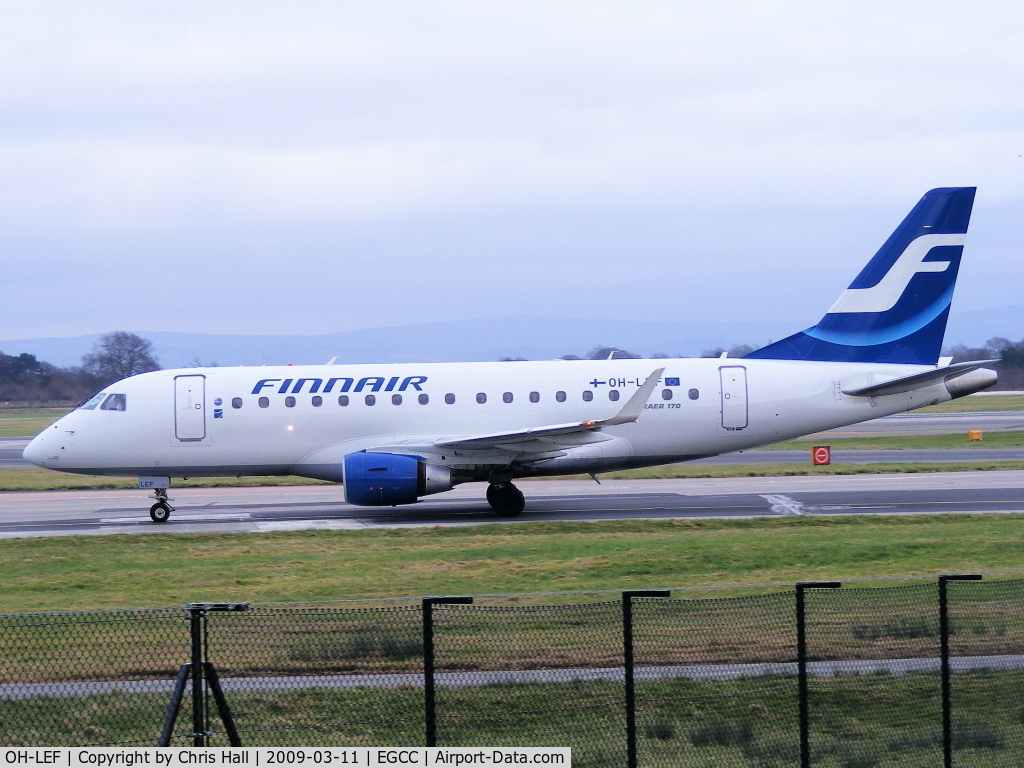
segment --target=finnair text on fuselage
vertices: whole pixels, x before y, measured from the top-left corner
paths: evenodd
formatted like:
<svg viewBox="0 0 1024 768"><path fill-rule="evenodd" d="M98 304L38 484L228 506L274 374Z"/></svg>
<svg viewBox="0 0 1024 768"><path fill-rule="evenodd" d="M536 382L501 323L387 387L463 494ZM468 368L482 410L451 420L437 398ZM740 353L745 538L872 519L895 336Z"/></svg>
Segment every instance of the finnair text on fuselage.
<svg viewBox="0 0 1024 768"><path fill-rule="evenodd" d="M300 394L307 385L309 394L323 393L331 393L338 384L337 392L363 392L364 390L375 393L381 391L390 392L394 391L405 392L411 388L416 391L422 391L422 385L427 382L427 376L390 376L365 376L358 379L351 377L331 377L325 379L320 377L308 378L272 378L259 380L250 393L258 396L265 388L273 389L276 385L278 394Z"/></svg>

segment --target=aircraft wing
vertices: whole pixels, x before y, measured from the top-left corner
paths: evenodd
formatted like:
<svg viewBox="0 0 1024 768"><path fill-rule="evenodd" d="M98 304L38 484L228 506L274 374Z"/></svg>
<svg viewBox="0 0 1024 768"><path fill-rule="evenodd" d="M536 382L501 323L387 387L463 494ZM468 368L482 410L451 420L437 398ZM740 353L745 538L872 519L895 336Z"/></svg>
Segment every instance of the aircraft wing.
<svg viewBox="0 0 1024 768"><path fill-rule="evenodd" d="M604 427L636 422L664 372L664 368L659 368L652 373L643 384L623 406L615 416L605 419L535 427L438 441L433 445L446 448L480 449L530 441L537 439L546 439L550 442L557 443L557 439L552 438L576 436L599 430Z"/></svg>
<svg viewBox="0 0 1024 768"><path fill-rule="evenodd" d="M368 448L368 452L393 453L411 453L441 449L488 452L492 451L536 454L557 452L559 446L579 445L603 440L593 434L605 427L628 423L637 421L644 407L664 372L664 367L653 372L614 416L605 419L550 425L461 437L442 438L429 443L415 441L393 443Z"/></svg>
<svg viewBox="0 0 1024 768"><path fill-rule="evenodd" d="M999 361L994 360L974 361L953 364L916 374L866 386L862 386L848 389L844 387L842 393L851 396L871 397L895 394L911 391L948 378L960 375Z"/></svg>

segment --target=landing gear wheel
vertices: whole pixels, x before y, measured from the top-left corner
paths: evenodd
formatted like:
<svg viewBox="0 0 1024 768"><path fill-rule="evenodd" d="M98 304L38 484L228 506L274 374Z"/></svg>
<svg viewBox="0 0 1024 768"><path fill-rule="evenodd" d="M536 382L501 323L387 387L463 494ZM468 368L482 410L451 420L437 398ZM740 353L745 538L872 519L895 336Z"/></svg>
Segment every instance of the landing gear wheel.
<svg viewBox="0 0 1024 768"><path fill-rule="evenodd" d="M154 523L165 523L168 519L170 515L171 509L169 505L163 502L158 502L151 507L150 512L150 517Z"/></svg>
<svg viewBox="0 0 1024 768"><path fill-rule="evenodd" d="M525 498L522 492L509 482L502 484L489 484L486 494L487 501L499 517L517 517L523 512L525 505Z"/></svg>

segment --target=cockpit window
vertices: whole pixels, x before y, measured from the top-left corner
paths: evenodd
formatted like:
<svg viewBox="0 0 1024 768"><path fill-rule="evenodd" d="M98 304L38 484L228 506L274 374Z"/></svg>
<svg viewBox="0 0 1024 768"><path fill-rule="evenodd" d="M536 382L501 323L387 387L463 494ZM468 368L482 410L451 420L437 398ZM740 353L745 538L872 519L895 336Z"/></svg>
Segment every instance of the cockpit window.
<svg viewBox="0 0 1024 768"><path fill-rule="evenodd" d="M101 392L79 406L80 409L90 410L95 409L106 396L106 393Z"/></svg>
<svg viewBox="0 0 1024 768"><path fill-rule="evenodd" d="M101 410L120 411L126 411L126 394L110 394L100 407Z"/></svg>

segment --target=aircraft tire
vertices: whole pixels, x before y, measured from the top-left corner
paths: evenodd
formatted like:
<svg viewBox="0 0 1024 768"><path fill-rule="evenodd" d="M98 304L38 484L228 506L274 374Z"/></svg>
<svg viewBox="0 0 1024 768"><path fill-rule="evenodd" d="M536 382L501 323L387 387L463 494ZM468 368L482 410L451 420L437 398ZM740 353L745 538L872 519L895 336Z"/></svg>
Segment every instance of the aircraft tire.
<svg viewBox="0 0 1024 768"><path fill-rule="evenodd" d="M151 520L155 523L166 523L169 517L171 510L169 506L161 501L151 506L150 513Z"/></svg>
<svg viewBox="0 0 1024 768"><path fill-rule="evenodd" d="M488 502L499 517L517 517L523 512L525 505L525 498L522 492L509 482L500 486L492 484L488 486L486 497Z"/></svg>

